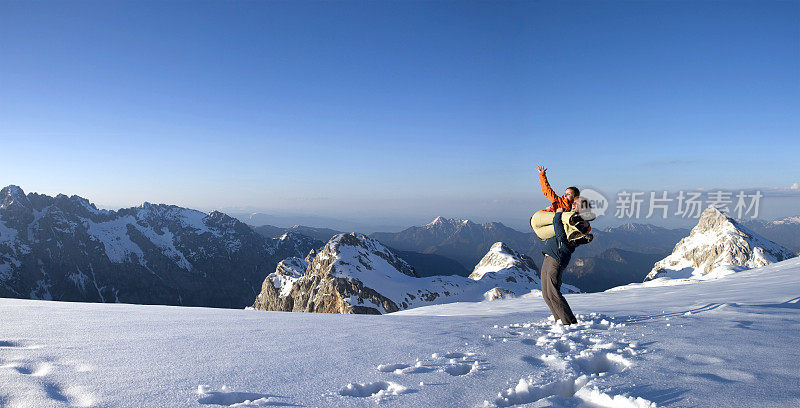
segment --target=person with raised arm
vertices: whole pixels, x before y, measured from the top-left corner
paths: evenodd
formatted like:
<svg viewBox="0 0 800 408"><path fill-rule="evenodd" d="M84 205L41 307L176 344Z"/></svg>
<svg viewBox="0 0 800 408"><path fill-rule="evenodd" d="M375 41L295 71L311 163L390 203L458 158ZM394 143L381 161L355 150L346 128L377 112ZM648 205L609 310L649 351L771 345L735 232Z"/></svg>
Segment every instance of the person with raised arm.
<svg viewBox="0 0 800 408"><path fill-rule="evenodd" d="M551 220L555 231L555 235L545 240L543 252L544 257L540 273L542 296L556 321L560 320L563 325L576 324L577 320L565 298L560 292L563 271L567 266L576 247L591 241L585 235L581 238L569 240L561 219L563 209L559 207L555 211Z"/></svg>
<svg viewBox="0 0 800 408"><path fill-rule="evenodd" d="M537 236L543 241L555 236L553 212L561 209L561 223L566 232L567 238L571 240L581 238L590 242L593 238L589 222L596 217L592 212L588 201L579 196L580 190L573 186L567 188L563 196L558 196L549 184L546 174L547 169L542 166L538 166L540 186L543 193L551 203L546 209L536 212L530 219L530 224Z"/></svg>

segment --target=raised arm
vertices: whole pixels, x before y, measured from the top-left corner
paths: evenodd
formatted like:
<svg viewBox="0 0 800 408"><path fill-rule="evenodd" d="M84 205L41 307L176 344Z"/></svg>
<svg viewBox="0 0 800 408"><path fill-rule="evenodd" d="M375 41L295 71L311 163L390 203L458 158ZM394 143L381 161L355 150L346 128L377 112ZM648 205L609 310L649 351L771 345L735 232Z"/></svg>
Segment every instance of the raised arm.
<svg viewBox="0 0 800 408"><path fill-rule="evenodd" d="M547 169L540 166L538 167L539 173L539 179L542 193L546 196L550 202L554 202L558 201L560 197L559 197L551 187L547 179L546 172Z"/></svg>

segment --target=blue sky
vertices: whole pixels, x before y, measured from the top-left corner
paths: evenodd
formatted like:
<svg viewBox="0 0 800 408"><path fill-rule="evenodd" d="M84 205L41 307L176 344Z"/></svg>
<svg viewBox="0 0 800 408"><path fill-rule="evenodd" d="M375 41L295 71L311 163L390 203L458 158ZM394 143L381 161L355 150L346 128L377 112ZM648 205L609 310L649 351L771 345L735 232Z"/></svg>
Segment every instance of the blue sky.
<svg viewBox="0 0 800 408"><path fill-rule="evenodd" d="M20 2L0 2L0 136L4 152L0 167L0 185L16 184L31 192L78 194L107 207L131 206L145 201L172 203L195 208L243 208L404 224L441 215L512 222L547 204L539 192L534 167L545 164L558 191L571 184L595 188L612 195L621 190L787 188L800 179L800 2L294 2ZM800 207L793 201L774 216Z"/></svg>

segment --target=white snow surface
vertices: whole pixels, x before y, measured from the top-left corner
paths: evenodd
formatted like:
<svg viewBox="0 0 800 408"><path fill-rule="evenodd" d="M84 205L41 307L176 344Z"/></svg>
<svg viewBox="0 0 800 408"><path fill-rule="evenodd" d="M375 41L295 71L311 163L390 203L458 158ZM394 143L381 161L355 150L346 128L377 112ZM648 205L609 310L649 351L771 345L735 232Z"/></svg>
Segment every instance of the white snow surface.
<svg viewBox="0 0 800 408"><path fill-rule="evenodd" d="M560 407L787 407L800 405L800 336L800 261L796 258L709 281L680 286L631 288L624 291L566 295L580 323L565 327L552 322L542 298L524 297L486 302L441 304L385 315L337 315L138 305L74 303L0 298L0 407L202 407L206 406L407 407L553 406Z"/></svg>

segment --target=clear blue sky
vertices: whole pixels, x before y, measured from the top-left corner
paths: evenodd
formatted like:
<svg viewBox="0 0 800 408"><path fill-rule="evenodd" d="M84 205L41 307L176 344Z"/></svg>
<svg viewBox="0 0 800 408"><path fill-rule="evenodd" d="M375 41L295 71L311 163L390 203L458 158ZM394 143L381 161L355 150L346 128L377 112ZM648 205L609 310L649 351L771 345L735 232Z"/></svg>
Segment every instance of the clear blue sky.
<svg viewBox="0 0 800 408"><path fill-rule="evenodd" d="M203 209L241 207L352 218L369 217L386 221L431 218L436 215L506 220L519 218L544 205L534 173L537 163L547 165L554 187L590 186L612 194L624 189L787 188L800 178L800 1L539 2L121 2L0 2L0 185L16 184L31 192L78 194L104 206L123 207L150 200Z"/></svg>

